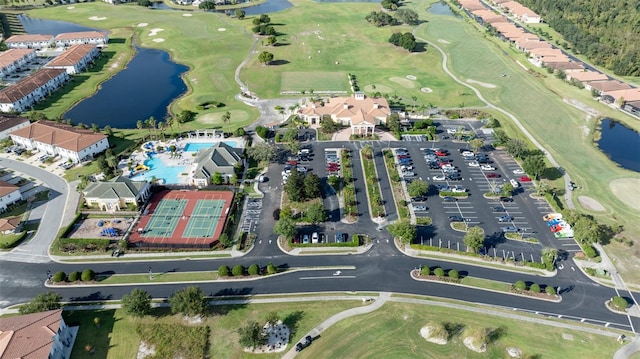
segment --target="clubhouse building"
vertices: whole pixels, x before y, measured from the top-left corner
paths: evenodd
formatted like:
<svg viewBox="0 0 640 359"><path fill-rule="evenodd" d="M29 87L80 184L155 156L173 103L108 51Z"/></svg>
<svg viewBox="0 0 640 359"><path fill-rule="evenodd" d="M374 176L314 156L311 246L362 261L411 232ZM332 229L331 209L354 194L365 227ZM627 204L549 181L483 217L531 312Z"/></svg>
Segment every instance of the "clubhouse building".
<svg viewBox="0 0 640 359"><path fill-rule="evenodd" d="M128 207L137 207L145 202L151 194L151 187L148 181L134 181L122 176L118 176L109 181L99 182L93 182L88 185L83 192L85 202L88 207L97 207L101 210L111 212L119 211Z"/></svg>

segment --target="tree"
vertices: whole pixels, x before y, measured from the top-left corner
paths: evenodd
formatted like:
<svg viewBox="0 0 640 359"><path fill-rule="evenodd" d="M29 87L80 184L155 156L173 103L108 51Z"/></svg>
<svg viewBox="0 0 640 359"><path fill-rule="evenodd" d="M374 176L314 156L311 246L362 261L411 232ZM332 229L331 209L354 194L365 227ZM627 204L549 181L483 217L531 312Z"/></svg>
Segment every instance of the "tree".
<svg viewBox="0 0 640 359"><path fill-rule="evenodd" d="M277 41L277 37L274 35L269 35L267 39L266 44L272 46L276 45Z"/></svg>
<svg viewBox="0 0 640 359"><path fill-rule="evenodd" d="M323 116L320 120L320 128L323 133L327 134L336 132L339 128L338 124L333 121L330 116Z"/></svg>
<svg viewBox="0 0 640 359"><path fill-rule="evenodd" d="M394 11L397 10L399 4L399 0L382 0L381 2L381 6L385 9Z"/></svg>
<svg viewBox="0 0 640 359"><path fill-rule="evenodd" d="M525 143L522 139L516 138L512 138L507 141L505 145L505 148L508 153L514 157L519 158L520 158L524 157L527 153L527 148Z"/></svg>
<svg viewBox="0 0 640 359"><path fill-rule="evenodd" d="M541 289L539 285L535 283L534 283L530 286L529 290L530 292L535 293L540 293Z"/></svg>
<svg viewBox="0 0 640 359"><path fill-rule="evenodd" d="M395 237L400 238L403 243L411 243L415 240L417 233L416 226L412 225L406 220L402 220L388 226L387 225L388 232Z"/></svg>
<svg viewBox="0 0 640 359"><path fill-rule="evenodd" d="M455 280L459 279L459 272L457 270L453 269L452 269L448 271L448 277Z"/></svg>
<svg viewBox="0 0 640 359"><path fill-rule="evenodd" d="M245 269L243 265L237 264L232 268L232 272L233 276L239 277L244 276Z"/></svg>
<svg viewBox="0 0 640 359"><path fill-rule="evenodd" d="M144 122L142 120L138 120L136 123L136 128L140 130L144 128L145 126Z"/></svg>
<svg viewBox="0 0 640 359"><path fill-rule="evenodd" d="M138 0L137 3L139 6L148 7L152 6L152 2L149 0Z"/></svg>
<svg viewBox="0 0 640 359"><path fill-rule="evenodd" d="M6 51L8 48L4 40L0 40L0 51Z"/></svg>
<svg viewBox="0 0 640 359"><path fill-rule="evenodd" d="M224 180L224 178L220 172L215 172L211 178L212 183L215 185L219 185L223 184Z"/></svg>
<svg viewBox="0 0 640 359"><path fill-rule="evenodd" d="M428 185L426 181L422 180L415 180L408 184L407 189L408 193L410 197L418 197L426 195L428 191Z"/></svg>
<svg viewBox="0 0 640 359"><path fill-rule="evenodd" d="M277 157L278 153L278 149L276 145L264 142L259 143L254 143L254 145L246 150L247 156L259 162L263 162L264 161L268 162L272 161Z"/></svg>
<svg viewBox="0 0 640 359"><path fill-rule="evenodd" d="M204 294L200 288L195 286L190 286L178 291L172 296L169 299L172 313L180 313L188 317L196 317L204 314L207 307L207 302Z"/></svg>
<svg viewBox="0 0 640 359"><path fill-rule="evenodd" d="M227 111L223 114L222 119L223 123L228 124L230 121L231 117L231 113L228 111Z"/></svg>
<svg viewBox="0 0 640 359"><path fill-rule="evenodd" d="M502 187L501 195L508 197L511 196L514 190L513 184L512 186L510 182L506 182Z"/></svg>
<svg viewBox="0 0 640 359"><path fill-rule="evenodd" d="M554 248L550 247L544 247L541 252L542 254L543 264L544 262L548 270L553 270L556 261L558 257L558 250Z"/></svg>
<svg viewBox="0 0 640 359"><path fill-rule="evenodd" d="M211 11L215 9L215 3L212 1L204 1L200 3L198 7L203 10L207 11Z"/></svg>
<svg viewBox="0 0 640 359"><path fill-rule="evenodd" d="M546 167L545 164L544 159L542 155L531 155L526 157L523 161L522 166L525 172L530 175L537 179L544 171Z"/></svg>
<svg viewBox="0 0 640 359"><path fill-rule="evenodd" d="M484 141L482 139L478 138L475 138L471 140L470 139L469 144L474 152L478 152L480 148L484 145Z"/></svg>
<svg viewBox="0 0 640 359"><path fill-rule="evenodd" d="M395 112L388 116L386 124L390 131L397 135L399 134L401 128L399 114Z"/></svg>
<svg viewBox="0 0 640 359"><path fill-rule="evenodd" d="M112 127L109 125L105 125L103 128L103 132L108 136L113 136L114 134Z"/></svg>
<svg viewBox="0 0 640 359"><path fill-rule="evenodd" d="M258 347L267 343L268 338L264 332L263 328L256 322L251 322L246 325L238 329L239 339L239 343L244 347L250 348L252 349Z"/></svg>
<svg viewBox="0 0 640 359"><path fill-rule="evenodd" d="M401 21L406 24L411 25L416 25L419 23L419 19L418 15L415 11L408 9L400 9L396 11L396 17Z"/></svg>
<svg viewBox="0 0 640 359"><path fill-rule="evenodd" d="M475 253L483 246L485 237L484 232L482 228L478 226L469 227L463 239L464 244L467 246L467 250Z"/></svg>
<svg viewBox="0 0 640 359"><path fill-rule="evenodd" d="M41 312L58 309L61 307L60 302L62 298L60 294L53 292L46 292L46 293L38 295L30 302L26 304L21 306L19 309L20 314L27 314Z"/></svg>
<svg viewBox="0 0 640 359"><path fill-rule="evenodd" d="M362 148L361 152L364 158L369 160L373 158L373 148L371 145L367 144Z"/></svg>
<svg viewBox="0 0 640 359"><path fill-rule="evenodd" d="M221 277L225 277L229 276L230 271L228 266L224 265L221 265L218 269L218 276Z"/></svg>
<svg viewBox="0 0 640 359"><path fill-rule="evenodd" d="M122 307L126 313L132 316L137 317L142 317L149 314L151 311L151 302L152 298L150 294L143 290L138 288L132 290L130 294L126 294L122 297L121 302Z"/></svg>
<svg viewBox="0 0 640 359"><path fill-rule="evenodd" d="M269 263L267 266L267 273L270 274L276 274L278 271L277 267L272 263Z"/></svg>
<svg viewBox="0 0 640 359"><path fill-rule="evenodd" d="M523 291L527 289L527 286L525 282L521 280L519 280L514 283L513 287L518 290Z"/></svg>
<svg viewBox="0 0 640 359"><path fill-rule="evenodd" d="M267 24L271 22L271 20L269 16L265 14L260 15L260 16L253 19L252 22L254 25Z"/></svg>
<svg viewBox="0 0 640 359"><path fill-rule="evenodd" d="M273 54L265 51L264 51L260 53L258 58L259 62L264 64L267 65L272 61L274 57Z"/></svg>
<svg viewBox="0 0 640 359"><path fill-rule="evenodd" d="M501 129L497 129L495 130L494 131L494 137L496 140L496 146L504 146L508 143L510 139L506 133L502 130Z"/></svg>
<svg viewBox="0 0 640 359"><path fill-rule="evenodd" d="M239 19L244 19L246 15L246 12L244 10L240 9L236 9L235 12L235 17Z"/></svg>
<svg viewBox="0 0 640 359"><path fill-rule="evenodd" d="M308 208L306 213L306 217L310 222L314 224L321 223L327 220L327 216L326 211L324 205L320 201L316 203L312 203Z"/></svg>
<svg viewBox="0 0 640 359"><path fill-rule="evenodd" d="M276 311L272 311L268 313L265 318L265 321L272 326L273 326L277 325L280 320L280 318L277 312Z"/></svg>
<svg viewBox="0 0 640 359"><path fill-rule="evenodd" d="M81 275L81 280L86 282L87 281L92 281L95 277L95 273L93 270L87 269L88 270L84 270Z"/></svg>
<svg viewBox="0 0 640 359"><path fill-rule="evenodd" d="M252 264L248 269L248 274L251 275L259 275L260 273L260 267L256 264Z"/></svg>
<svg viewBox="0 0 640 359"><path fill-rule="evenodd" d="M445 272L443 268L439 267L436 267L433 271L434 275L435 275L439 278L443 278L445 276Z"/></svg>
<svg viewBox="0 0 640 359"><path fill-rule="evenodd" d="M545 293L549 295L555 295L556 293L556 291L554 287L552 286L546 286L545 289Z"/></svg>
<svg viewBox="0 0 640 359"><path fill-rule="evenodd" d="M93 321L97 328L98 327L99 329L101 321L101 319L99 317L95 317L94 316Z"/></svg>
<svg viewBox="0 0 640 359"><path fill-rule="evenodd" d="M183 110L178 114L177 118L179 124L189 122L195 119L197 113L189 110Z"/></svg>
<svg viewBox="0 0 640 359"><path fill-rule="evenodd" d="M291 240L295 235L297 233L297 229L294 220L289 217L283 217L281 216L279 221L275 224L274 229L274 233L284 236L287 240Z"/></svg>
<svg viewBox="0 0 640 359"><path fill-rule="evenodd" d="M308 173L304 178L303 182L304 184L304 190L305 198L309 199L321 197L321 185L320 178L316 174L312 173Z"/></svg>

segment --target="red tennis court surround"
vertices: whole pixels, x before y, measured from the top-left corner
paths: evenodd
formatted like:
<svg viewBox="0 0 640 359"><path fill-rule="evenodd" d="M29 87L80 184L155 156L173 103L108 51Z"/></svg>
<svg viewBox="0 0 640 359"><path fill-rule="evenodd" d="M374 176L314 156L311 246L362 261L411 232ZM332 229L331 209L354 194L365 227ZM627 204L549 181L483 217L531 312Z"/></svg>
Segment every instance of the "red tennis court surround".
<svg viewBox="0 0 640 359"><path fill-rule="evenodd" d="M223 231L233 199L234 194L230 191L202 191L168 190L154 194L137 224L129 237L129 242L133 247L142 249L165 248L188 249L207 249L214 246Z"/></svg>

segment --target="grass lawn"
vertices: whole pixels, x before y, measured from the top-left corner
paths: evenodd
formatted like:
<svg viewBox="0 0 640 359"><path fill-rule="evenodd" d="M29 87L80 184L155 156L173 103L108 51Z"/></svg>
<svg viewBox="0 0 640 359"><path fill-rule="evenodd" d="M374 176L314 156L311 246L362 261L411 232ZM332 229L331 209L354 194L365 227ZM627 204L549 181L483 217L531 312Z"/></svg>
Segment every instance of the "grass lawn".
<svg viewBox="0 0 640 359"><path fill-rule="evenodd" d="M195 110L197 105L206 101L216 101L226 104L223 108L200 111L197 120L181 126L183 130L224 125L220 114L228 111L232 112L231 124L235 127L245 126L254 121L258 113L255 109L243 104L233 99L240 89L234 79L235 69L248 54L253 38L242 31L244 26L250 24L250 17L243 21L226 17L222 14L193 11L190 17L185 17L181 11L158 11L134 5L113 6L105 3L83 3L74 5L73 9L61 6L28 11L29 16L74 22L82 25L107 29L113 32L110 37L126 38L127 44L110 44L106 51L117 46L127 47L132 35L136 37L136 42L139 46L156 48L168 51L173 61L186 65L191 69L183 76L188 88L187 94L175 101L171 106L172 113L177 113L184 109ZM109 69L116 64L121 67L126 64L126 56L121 54L108 64ZM165 30L152 37L148 35L153 28L161 28ZM75 93L75 100L86 96L86 91ZM93 16L107 17L101 21L89 20ZM164 38L165 42L153 42L153 38ZM141 23L148 23L147 27L136 26Z"/></svg>
<svg viewBox="0 0 640 359"><path fill-rule="evenodd" d="M250 89L261 97L270 98L279 97L281 92L290 81L290 72L330 73L354 74L360 88L370 93L377 91L403 97L407 99L416 96L419 102L436 104L443 107L454 107L463 102L468 106L482 106L475 96L468 95L471 91L451 81L439 65L441 61L439 54L431 49L411 54L388 43L391 34L400 31L411 31L411 27L401 26L379 28L367 23L364 17L372 11L380 11L379 3L321 3L308 0L292 0L293 7L280 12L269 14L277 32L281 34L278 39L282 46L271 47L258 44L255 55L241 73L242 80L249 84ZM310 82L303 85L303 89L321 89L333 75L322 78L312 77ZM258 62L256 54L263 51L273 52L275 65L265 66ZM340 82L343 90L349 85L345 75ZM432 93L421 92L422 86L434 89ZM406 75L416 76L416 80L407 80ZM249 32L252 25L248 22L244 22Z"/></svg>
<svg viewBox="0 0 640 359"><path fill-rule="evenodd" d="M281 91L308 91L312 89L315 91L347 91L349 87L347 74L339 71L335 72L323 72L319 71L309 72L299 72L289 71L282 73L281 82Z"/></svg>
<svg viewBox="0 0 640 359"><path fill-rule="evenodd" d="M629 117L592 100L589 91L579 89L559 80L540 69L534 70L535 75L524 71L514 60L532 68L523 54L499 40L486 41L486 35L464 21L450 16L437 16L426 13L426 8L412 4L408 6L429 20L417 30L417 36L439 44L449 56L449 68L462 80L470 79L496 85L494 89L476 86L489 101L516 115L523 124L546 148L581 188L574 193L574 198L581 194L597 199L607 210L601 213L587 211L609 224L617 223L624 225L629 237L640 239L640 228L634 224L640 222L640 212L633 210L611 192L609 185L612 180L628 178L640 178L640 174L621 169L607 159L605 155L592 145L591 129L594 125L595 118L588 118L586 113L563 102L563 98L575 99L596 110L602 115L622 120L637 128L637 121L630 121ZM447 40L450 44L437 43L439 39ZM630 273L624 273L630 280L634 276ZM630 196L640 194L624 192ZM503 72L509 76L502 77Z"/></svg>
<svg viewBox="0 0 640 359"><path fill-rule="evenodd" d="M518 347L526 355L538 355L543 358L611 358L619 346L614 338L498 317L490 317L471 312L435 306L427 307L404 303L387 302L381 309L371 313L346 319L329 328L310 346L298 354L298 358L495 358L507 357L505 347ZM503 333L494 343L489 344L486 353L481 354L470 351L463 344L460 335L453 335L448 344L439 345L428 342L420 336L420 328L429 322L459 324L465 327L501 328ZM564 340L562 334L571 334L574 340Z"/></svg>
<svg viewBox="0 0 640 359"><path fill-rule="evenodd" d="M108 276L98 276L98 282L101 284L120 284L143 283L177 282L186 281L198 282L211 281L219 279L217 271L211 272L184 272L174 273L170 272L158 273L153 273L153 279L150 279L149 273L139 274L119 274Z"/></svg>
<svg viewBox="0 0 640 359"><path fill-rule="evenodd" d="M25 236L26 235L26 231L22 231L22 232L14 234L4 234L0 233L0 249L7 249L11 248L21 241Z"/></svg>
<svg viewBox="0 0 640 359"><path fill-rule="evenodd" d="M210 358L279 358L281 354L267 355L269 354L253 355L244 353L238 343L237 329L252 320L262 323L267 313L275 311L296 330L290 341L293 345L308 331L333 314L362 305L360 296L351 301L338 300L322 302L321 305L312 305L302 302L224 306L212 306L209 316L201 323L210 327ZM79 311L65 312L65 319L69 325L81 325L71 357L72 359L95 358L136 358L140 339L135 332L135 324L142 322L151 322L185 324L180 316L172 315L167 308L154 309L154 317L136 319L128 316L121 310ZM85 344L93 344L96 351L93 355L84 350ZM94 317L100 317L100 328L96 327L93 321Z"/></svg>
<svg viewBox="0 0 640 359"><path fill-rule="evenodd" d="M479 288L484 289L489 289L504 292L510 292L511 284L503 282L497 281L481 278L467 276L462 278L460 283L467 286Z"/></svg>

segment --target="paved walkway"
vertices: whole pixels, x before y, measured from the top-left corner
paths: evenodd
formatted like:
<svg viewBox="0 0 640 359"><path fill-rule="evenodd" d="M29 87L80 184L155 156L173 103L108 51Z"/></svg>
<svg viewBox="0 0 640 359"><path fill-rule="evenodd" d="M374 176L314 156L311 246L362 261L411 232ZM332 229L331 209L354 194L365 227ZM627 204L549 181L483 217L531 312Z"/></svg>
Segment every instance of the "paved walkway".
<svg viewBox="0 0 640 359"><path fill-rule="evenodd" d="M614 353L613 359L626 359L631 357L634 353L639 352L640 352L640 336L635 336L630 343L624 346Z"/></svg>
<svg viewBox="0 0 640 359"><path fill-rule="evenodd" d="M332 137L332 141L350 141L351 132L351 128L347 128L342 130L335 133ZM392 134L385 131L377 130L376 129L375 134L379 136L379 141L399 141Z"/></svg>

